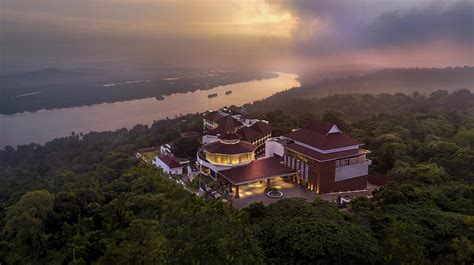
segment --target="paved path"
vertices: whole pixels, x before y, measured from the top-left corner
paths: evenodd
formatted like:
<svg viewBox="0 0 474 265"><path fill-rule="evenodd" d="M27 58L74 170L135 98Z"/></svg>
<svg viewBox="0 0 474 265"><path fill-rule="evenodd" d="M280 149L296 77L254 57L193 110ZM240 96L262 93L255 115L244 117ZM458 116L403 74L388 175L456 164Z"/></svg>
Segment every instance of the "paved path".
<svg viewBox="0 0 474 265"><path fill-rule="evenodd" d="M335 201L338 195L354 197L357 196L366 196L372 193L372 191L379 187L368 183L367 190L362 191L348 192L334 193L318 195L300 186L295 183L287 182L280 178L271 180L271 186L285 193L283 198L290 198L294 197L303 198L310 201L317 197L324 200L331 201ZM266 181L261 182L263 183L258 182L246 185L240 186L239 199L234 199L232 203L234 207L239 209L247 207L250 204L254 202L261 202L265 205L268 205L281 199L273 199L266 196L264 192L266 185Z"/></svg>
<svg viewBox="0 0 474 265"><path fill-rule="evenodd" d="M279 200L267 197L264 192L266 185L266 181L261 182L263 183L258 182L246 185L240 186L240 192L239 190L240 199L233 199L233 206L240 209L246 207L250 204L254 202L263 202L264 205L268 205ZM284 193L284 198L288 198L295 197L303 198L307 200L312 200L315 198L316 194L294 183L286 182L282 178L271 179L271 187L276 188Z"/></svg>

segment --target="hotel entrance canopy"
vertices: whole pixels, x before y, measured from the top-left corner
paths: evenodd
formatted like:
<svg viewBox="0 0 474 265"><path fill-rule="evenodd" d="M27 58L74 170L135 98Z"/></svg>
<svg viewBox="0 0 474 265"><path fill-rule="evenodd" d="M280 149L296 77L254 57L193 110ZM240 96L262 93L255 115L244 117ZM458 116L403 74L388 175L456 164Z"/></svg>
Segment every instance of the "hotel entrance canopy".
<svg viewBox="0 0 474 265"><path fill-rule="evenodd" d="M297 174L298 172L292 169L281 163L279 157L271 157L252 161L252 162L246 165L232 168L225 170L217 172L224 178L234 185L240 185L279 177L290 176Z"/></svg>

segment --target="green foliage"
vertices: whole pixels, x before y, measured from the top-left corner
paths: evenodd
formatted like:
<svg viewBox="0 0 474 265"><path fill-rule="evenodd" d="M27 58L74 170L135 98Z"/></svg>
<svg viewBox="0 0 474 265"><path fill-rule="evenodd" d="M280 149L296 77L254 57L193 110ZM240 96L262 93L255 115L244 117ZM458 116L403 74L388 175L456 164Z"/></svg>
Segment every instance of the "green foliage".
<svg viewBox="0 0 474 265"><path fill-rule="evenodd" d="M139 163L132 154L139 148L158 145L177 139L180 132L201 129L200 115L189 115L176 119L159 121L150 126L136 126L130 130L123 129L112 132L92 133L56 139L42 146L34 144L0 150L0 262L8 264L246 264L276 263L289 264L471 264L473 260L474 218L474 152L473 143L474 117L468 112L472 107L472 92L462 90L448 94L440 90L427 97L420 95L336 95L321 99L286 99L284 105L274 98L249 107L248 112L256 111L260 104L273 106L268 110L250 115L268 120L275 129L273 135L279 135L301 126L310 118L321 117L336 124L344 131L363 141L373 163L371 170L388 177L390 183L376 191L372 199L360 197L353 200L351 212L342 213L331 203L318 200L311 202L293 199L284 199L268 206L256 202L243 210L237 210L226 204L197 197L171 181L159 170ZM176 151L187 157L195 153L196 143L183 140L177 143ZM277 110L283 105L288 111ZM361 119L353 124L348 121Z"/></svg>
<svg viewBox="0 0 474 265"><path fill-rule="evenodd" d="M199 141L197 139L193 138L184 138L173 144L173 149L172 151L175 156L181 158L186 158L195 157L197 152L201 145Z"/></svg>
<svg viewBox="0 0 474 265"><path fill-rule="evenodd" d="M435 163L423 163L416 165L416 167L408 171L408 176L409 178L419 182L431 184L441 183L446 175L446 174L443 168L439 166Z"/></svg>
<svg viewBox="0 0 474 265"><path fill-rule="evenodd" d="M318 200L312 203L308 203L298 199L284 199L265 208L254 204L248 211L252 217L252 222L255 227L255 234L266 257L269 264L375 264L378 258L378 243L369 230L362 226L346 221L344 215L337 211L333 204Z"/></svg>
<svg viewBox="0 0 474 265"><path fill-rule="evenodd" d="M48 215L49 215L53 208L53 196L46 190L30 191L22 196L17 203L7 208L5 220L5 225L2 230L2 235L7 239L9 252L6 257L7 261L12 264L17 264L34 262L43 256L47 254L47 248L46 244L48 239L48 235L44 231Z"/></svg>
<svg viewBox="0 0 474 265"><path fill-rule="evenodd" d="M425 248L423 238L417 235L413 228L409 224L395 221L393 222L387 227L385 236L381 243L384 250L384 263L389 264L423 264L425 261L425 254L424 256Z"/></svg>

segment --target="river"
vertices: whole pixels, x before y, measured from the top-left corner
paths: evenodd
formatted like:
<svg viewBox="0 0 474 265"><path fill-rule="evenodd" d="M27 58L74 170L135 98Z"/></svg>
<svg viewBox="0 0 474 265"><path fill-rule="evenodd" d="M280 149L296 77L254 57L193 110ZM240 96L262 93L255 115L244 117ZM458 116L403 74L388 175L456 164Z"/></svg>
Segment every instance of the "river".
<svg viewBox="0 0 474 265"><path fill-rule="evenodd" d="M69 135L73 132L77 133L82 132L115 130L122 128L130 128L137 124L151 124L156 120L178 116L184 114L203 112L210 109L216 109L226 106L234 105L238 106L266 98L278 92L301 85L296 79L298 75L285 73L278 73L278 77L270 79L256 80L215 87L209 90L200 90L193 92L172 94L161 100L150 98L86 106L18 113L11 115L0 115L0 148L9 145L14 146L33 142L42 144L55 138ZM208 98L210 93L217 93L218 97ZM225 95L225 91L232 91L230 95Z"/></svg>

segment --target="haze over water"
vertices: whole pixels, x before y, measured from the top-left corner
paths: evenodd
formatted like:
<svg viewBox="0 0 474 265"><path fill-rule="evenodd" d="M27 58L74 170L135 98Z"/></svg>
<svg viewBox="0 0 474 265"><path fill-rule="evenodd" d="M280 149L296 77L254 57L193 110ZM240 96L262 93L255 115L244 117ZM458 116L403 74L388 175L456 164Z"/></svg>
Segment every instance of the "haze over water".
<svg viewBox="0 0 474 265"><path fill-rule="evenodd" d="M277 78L250 81L216 87L209 90L200 90L193 92L173 94L165 97L163 101L152 98L111 103L106 103L89 106L66 108L19 113L12 115L0 115L1 134L0 143L0 149L7 145L15 146L19 144L27 144L33 142L42 144L54 138L69 135L73 132L77 133L82 132L115 130L122 128L130 128L138 124L152 125L153 121L191 113L203 112L210 109L216 109L226 106L234 105L238 106L266 98L278 92L294 87L300 86L295 74L279 73ZM210 93L217 93L218 97L208 98ZM225 91L233 90L231 94L225 96Z"/></svg>

